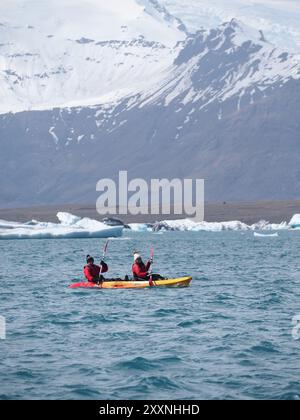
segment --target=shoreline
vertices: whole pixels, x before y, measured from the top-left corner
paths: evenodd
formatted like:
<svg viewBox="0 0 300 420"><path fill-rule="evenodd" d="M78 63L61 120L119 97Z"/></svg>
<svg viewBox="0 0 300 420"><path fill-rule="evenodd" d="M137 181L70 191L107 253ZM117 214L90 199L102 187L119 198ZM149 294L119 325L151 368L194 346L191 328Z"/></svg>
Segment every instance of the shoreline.
<svg viewBox="0 0 300 420"><path fill-rule="evenodd" d="M294 215L300 212L300 200L288 200L284 201L268 201L248 202L208 203L205 204L205 222L218 222L239 221L250 225L263 220L273 223L289 222ZM97 220L102 220L104 216L99 215L95 209L95 205L74 204L66 205L60 205L38 206L20 208L4 209L0 209L0 219L8 221L12 221L24 223L34 219L43 222L57 222L56 215L58 211L71 213L77 216L84 217L88 217ZM175 215L164 216L140 215L136 216L128 215L114 215L110 215L107 217L115 217L121 220L125 223L152 223L164 220L176 220L186 218Z"/></svg>

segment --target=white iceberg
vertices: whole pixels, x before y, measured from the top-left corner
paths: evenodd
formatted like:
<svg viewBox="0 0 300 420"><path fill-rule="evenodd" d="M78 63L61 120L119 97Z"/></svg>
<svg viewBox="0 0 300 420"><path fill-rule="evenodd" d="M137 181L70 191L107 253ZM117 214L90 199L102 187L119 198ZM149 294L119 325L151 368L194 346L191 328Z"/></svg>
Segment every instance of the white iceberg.
<svg viewBox="0 0 300 420"><path fill-rule="evenodd" d="M132 223L128 225L130 229L132 232L136 232L141 233L149 231L151 232L152 231L151 227L150 227L146 224L136 223Z"/></svg>
<svg viewBox="0 0 300 420"><path fill-rule="evenodd" d="M123 226L110 227L103 223L89 218L81 218L68 213L58 213L57 217L60 223L50 223L40 222L33 220L27 223L7 222L9 221L0 220L0 240L7 239L65 239L70 238L74 239L79 238L99 238L118 237L122 236L123 230Z"/></svg>
<svg viewBox="0 0 300 420"><path fill-rule="evenodd" d="M217 223L209 222L196 222L190 219L183 219L185 220L165 221L163 222L166 226L173 230L182 231L203 231L220 232L226 230L247 230L248 226L245 224L238 221L224 222L220 223L216 222Z"/></svg>
<svg viewBox="0 0 300 420"><path fill-rule="evenodd" d="M261 221L252 225L248 225L244 223L239 221L217 222L196 222L191 219L181 219L183 220L163 221L158 224L155 230L161 230L188 231L197 232L202 231L211 232L234 231L275 231L288 230L290 227L285 221L280 224L273 224L265 221ZM137 227L134 229L138 230Z"/></svg>
<svg viewBox="0 0 300 420"><path fill-rule="evenodd" d="M263 234L256 232L254 232L254 236L256 237L265 238L270 238L279 237L279 234L278 233L270 234Z"/></svg>
<svg viewBox="0 0 300 420"><path fill-rule="evenodd" d="M289 223L289 226L294 229L300 228L300 214L295 214L297 215L294 215Z"/></svg>

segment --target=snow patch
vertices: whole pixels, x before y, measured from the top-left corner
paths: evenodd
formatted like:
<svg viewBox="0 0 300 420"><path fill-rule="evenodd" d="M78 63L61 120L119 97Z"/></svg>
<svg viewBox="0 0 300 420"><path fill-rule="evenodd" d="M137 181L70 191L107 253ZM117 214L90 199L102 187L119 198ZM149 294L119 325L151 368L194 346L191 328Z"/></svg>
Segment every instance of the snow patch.
<svg viewBox="0 0 300 420"><path fill-rule="evenodd" d="M59 139L57 135L56 135L54 131L55 129L55 127L51 127L49 130L49 134L51 135L54 140L55 144L58 145L59 141Z"/></svg>

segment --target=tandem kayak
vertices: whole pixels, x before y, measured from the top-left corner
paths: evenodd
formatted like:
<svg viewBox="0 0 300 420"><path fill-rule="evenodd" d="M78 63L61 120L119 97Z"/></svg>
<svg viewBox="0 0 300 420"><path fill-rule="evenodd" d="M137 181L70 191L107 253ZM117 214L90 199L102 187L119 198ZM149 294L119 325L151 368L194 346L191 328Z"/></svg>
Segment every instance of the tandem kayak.
<svg viewBox="0 0 300 420"><path fill-rule="evenodd" d="M122 281L118 280L114 281L109 279L108 281L104 281L102 285L98 285L93 283L83 282L76 283L68 287L72 289L82 288L89 289L141 289L153 287L150 285L149 281ZM167 279L154 281L154 287L173 287L173 288L188 287L192 281L192 277L181 277L183 278L171 279Z"/></svg>

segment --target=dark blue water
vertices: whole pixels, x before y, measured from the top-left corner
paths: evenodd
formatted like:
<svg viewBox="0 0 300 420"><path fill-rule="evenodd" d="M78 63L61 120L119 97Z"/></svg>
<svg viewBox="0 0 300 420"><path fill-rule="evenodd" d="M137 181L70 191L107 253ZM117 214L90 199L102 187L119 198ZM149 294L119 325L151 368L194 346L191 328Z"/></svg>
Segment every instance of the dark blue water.
<svg viewBox="0 0 300 420"><path fill-rule="evenodd" d="M194 277L192 287L185 289L114 290L71 290L66 287L75 279L80 279L85 255L89 253L100 255L104 243L100 240L34 240L0 242L0 314L7 319L7 339L0 342L0 399L7 399L107 399L210 399L214 398L253 399L300 399L300 342L292 339L292 318L300 312L300 232L282 232L279 238L254 238L252 233L243 234L239 232L200 233L127 234L125 239L111 241L109 252L109 261L112 276L129 274L132 261L132 250L137 249L148 256L152 243L156 251L156 270L170 276L190 274Z"/></svg>

